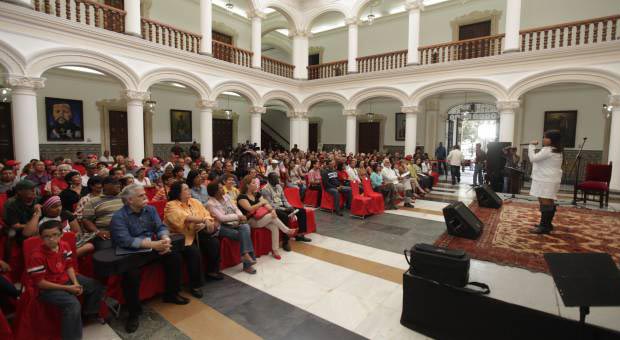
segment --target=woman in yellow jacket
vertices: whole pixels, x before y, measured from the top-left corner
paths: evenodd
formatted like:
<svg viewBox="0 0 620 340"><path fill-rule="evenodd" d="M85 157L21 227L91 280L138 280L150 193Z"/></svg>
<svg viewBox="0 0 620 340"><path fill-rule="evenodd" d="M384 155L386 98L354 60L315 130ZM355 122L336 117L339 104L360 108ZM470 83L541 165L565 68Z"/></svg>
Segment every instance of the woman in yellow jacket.
<svg viewBox="0 0 620 340"><path fill-rule="evenodd" d="M190 293L199 299L203 295L200 288L203 284L203 269L201 252L207 262L207 269L206 278L214 280L220 280L224 277L219 271L220 257L218 233L219 229L214 219L200 201L191 197L190 188L184 182L176 182L170 188L164 214L164 223L175 233L182 233L185 237L185 246L183 252L190 280Z"/></svg>

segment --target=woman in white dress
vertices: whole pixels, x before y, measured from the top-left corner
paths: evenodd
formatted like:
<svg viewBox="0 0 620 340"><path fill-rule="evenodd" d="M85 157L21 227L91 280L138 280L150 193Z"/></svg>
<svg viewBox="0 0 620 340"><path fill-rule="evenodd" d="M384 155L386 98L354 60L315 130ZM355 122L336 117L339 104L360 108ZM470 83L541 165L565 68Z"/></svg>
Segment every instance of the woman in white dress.
<svg viewBox="0 0 620 340"><path fill-rule="evenodd" d="M556 210L555 202L560 186L562 175L562 165L563 159L562 154L561 135L559 130L550 130L545 133L542 141L543 147L539 152L535 153L535 147L539 141L532 141L528 148L528 155L529 159L532 164L532 182L530 191L530 195L537 197L540 205L541 219L540 224L534 229L530 230L531 233L540 234L548 234L553 228L552 223Z"/></svg>

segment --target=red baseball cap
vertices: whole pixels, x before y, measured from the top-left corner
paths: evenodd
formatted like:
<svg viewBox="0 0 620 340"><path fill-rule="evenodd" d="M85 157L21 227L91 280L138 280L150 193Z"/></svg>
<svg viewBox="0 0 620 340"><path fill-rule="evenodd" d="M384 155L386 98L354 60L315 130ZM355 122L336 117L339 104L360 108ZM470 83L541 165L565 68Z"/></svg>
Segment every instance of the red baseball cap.
<svg viewBox="0 0 620 340"><path fill-rule="evenodd" d="M54 164L55 163L51 160L45 160L43 161L46 166L49 166Z"/></svg>
<svg viewBox="0 0 620 340"><path fill-rule="evenodd" d="M413 157L410 155L408 155L404 158L408 161L411 161Z"/></svg>
<svg viewBox="0 0 620 340"><path fill-rule="evenodd" d="M22 163L16 160L9 160L5 162L6 167L7 166L14 167Z"/></svg>

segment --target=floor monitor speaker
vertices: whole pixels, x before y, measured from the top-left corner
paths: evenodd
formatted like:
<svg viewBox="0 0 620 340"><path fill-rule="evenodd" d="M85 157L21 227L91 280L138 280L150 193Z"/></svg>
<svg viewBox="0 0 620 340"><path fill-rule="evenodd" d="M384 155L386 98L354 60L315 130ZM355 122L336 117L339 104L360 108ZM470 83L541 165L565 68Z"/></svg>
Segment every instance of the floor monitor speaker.
<svg viewBox="0 0 620 340"><path fill-rule="evenodd" d="M502 206L502 200L493 189L487 185L482 185L475 188L476 196L479 206L482 207L498 209Z"/></svg>
<svg viewBox="0 0 620 340"><path fill-rule="evenodd" d="M459 201L451 204L443 208L443 213L449 235L471 239L477 239L482 234L483 226L484 226L482 222L464 203Z"/></svg>

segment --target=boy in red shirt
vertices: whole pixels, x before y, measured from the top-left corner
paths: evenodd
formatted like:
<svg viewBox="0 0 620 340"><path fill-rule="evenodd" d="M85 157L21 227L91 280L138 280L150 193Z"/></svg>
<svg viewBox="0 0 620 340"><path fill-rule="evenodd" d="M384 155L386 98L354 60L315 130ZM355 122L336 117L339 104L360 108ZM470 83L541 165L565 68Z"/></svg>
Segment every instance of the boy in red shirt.
<svg viewBox="0 0 620 340"><path fill-rule="evenodd" d="M92 318L98 315L99 306L104 293L104 288L98 281L76 274L71 246L66 242L61 240L62 234L62 226L60 222L55 220L49 220L39 226L39 234L43 242L40 246L34 249L26 265L27 271L39 291L39 298L43 301L54 305L61 309L62 317L62 339L82 339L82 314L87 318ZM84 306L83 311L78 296L84 295Z"/></svg>

